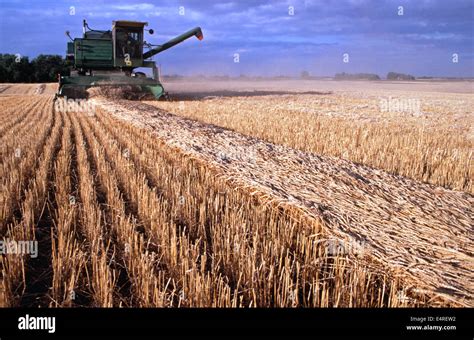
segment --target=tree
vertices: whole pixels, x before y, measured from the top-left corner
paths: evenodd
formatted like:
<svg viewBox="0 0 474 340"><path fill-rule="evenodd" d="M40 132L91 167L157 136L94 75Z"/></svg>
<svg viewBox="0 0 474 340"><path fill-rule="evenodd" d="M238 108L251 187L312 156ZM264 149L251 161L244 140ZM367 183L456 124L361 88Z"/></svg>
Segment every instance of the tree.
<svg viewBox="0 0 474 340"><path fill-rule="evenodd" d="M32 66L28 59L28 57L21 57L20 59L16 58L15 62L11 64L11 82L17 83L20 82L31 82L33 81L33 77L32 72L33 71Z"/></svg>
<svg viewBox="0 0 474 340"><path fill-rule="evenodd" d="M60 73L66 76L69 72L64 59L58 55L41 55L34 59L30 63L28 57L18 57L12 54L0 54L0 82L53 82L57 81L57 74Z"/></svg>
<svg viewBox="0 0 474 340"><path fill-rule="evenodd" d="M11 82L10 71L10 66L14 59L13 60L14 55L4 54L0 54L0 82L4 83L5 82Z"/></svg>
<svg viewBox="0 0 474 340"><path fill-rule="evenodd" d="M303 70L300 75L300 76L302 79L306 79L310 78L310 75L308 71L304 70Z"/></svg>
<svg viewBox="0 0 474 340"><path fill-rule="evenodd" d="M10 54L0 54L0 82L32 82L32 68L30 63L27 57L22 57Z"/></svg>
<svg viewBox="0 0 474 340"><path fill-rule="evenodd" d="M66 74L68 70L64 60L61 56L57 55L40 55L31 61L32 63L34 71L34 78L36 82L53 82L58 80L58 74Z"/></svg>
<svg viewBox="0 0 474 340"><path fill-rule="evenodd" d="M344 73L337 73L334 78L336 80L380 80L380 78L377 74L365 73L361 73L351 74L343 72Z"/></svg>
<svg viewBox="0 0 474 340"><path fill-rule="evenodd" d="M415 77L411 75L407 74L398 73L394 72L389 72L387 75L387 80L415 80Z"/></svg>

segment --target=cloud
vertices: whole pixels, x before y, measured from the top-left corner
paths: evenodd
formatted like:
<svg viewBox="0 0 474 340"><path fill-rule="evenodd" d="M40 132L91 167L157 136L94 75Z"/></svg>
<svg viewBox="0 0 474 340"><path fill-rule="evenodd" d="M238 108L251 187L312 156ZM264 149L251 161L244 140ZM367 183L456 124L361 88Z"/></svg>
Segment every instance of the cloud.
<svg viewBox="0 0 474 340"><path fill-rule="evenodd" d="M119 5L112 5L111 8L119 10L130 11L148 11L156 9L154 8L156 7L152 4L146 3L137 3L139 4Z"/></svg>
<svg viewBox="0 0 474 340"><path fill-rule="evenodd" d="M215 9L220 10L230 10L236 7L237 6L235 2L225 2L223 3L218 3L213 6Z"/></svg>

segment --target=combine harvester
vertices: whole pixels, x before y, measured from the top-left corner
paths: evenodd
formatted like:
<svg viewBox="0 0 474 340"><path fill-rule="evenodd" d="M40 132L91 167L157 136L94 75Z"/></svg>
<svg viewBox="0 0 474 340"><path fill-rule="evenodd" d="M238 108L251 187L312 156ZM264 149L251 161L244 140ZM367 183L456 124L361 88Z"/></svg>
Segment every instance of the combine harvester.
<svg viewBox="0 0 474 340"><path fill-rule="evenodd" d="M72 68L70 76L59 76L59 87L57 95L72 98L88 98L87 89L93 87L104 87L123 88L128 90L132 89L146 95L151 95L158 99L166 94L162 85L159 80L159 74L155 62L147 59L172 47L195 35L200 40L204 39L201 28L197 27L182 34L161 45L155 46L144 42L144 30L153 35L153 29L144 29L149 24L145 22L123 21L113 21L112 30L102 31L90 29L85 19L83 25L83 37L72 39L68 30L66 34L71 40L67 45L67 54L66 59ZM153 78L148 78L144 72L134 72L135 68L153 68ZM144 47L152 48L145 52Z"/></svg>

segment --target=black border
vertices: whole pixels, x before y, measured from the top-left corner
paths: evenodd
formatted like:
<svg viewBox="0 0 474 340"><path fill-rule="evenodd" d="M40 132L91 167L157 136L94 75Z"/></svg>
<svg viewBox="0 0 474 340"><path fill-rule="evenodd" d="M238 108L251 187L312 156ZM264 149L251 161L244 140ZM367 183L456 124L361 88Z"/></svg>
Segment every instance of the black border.
<svg viewBox="0 0 474 340"><path fill-rule="evenodd" d="M358 308L284 309L210 309L188 308L184 309L162 308L154 309L126 308L120 309L82 308L60 309L9 308L0 310L0 339L52 338L103 339L126 339L185 338L191 339L204 338L222 338L235 337L246 339L250 337L267 338L283 337L288 339L299 338L313 338L311 334L318 338L342 339L367 338L388 339L413 338L474 339L474 314L472 308L451 309L443 308L400 308L384 309ZM408 331L405 326L418 324L409 320L413 317L423 317L456 316L456 322L430 322L437 325L456 325L456 331ZM50 334L44 330L18 330L18 318L26 315L35 316L56 316L56 333Z"/></svg>

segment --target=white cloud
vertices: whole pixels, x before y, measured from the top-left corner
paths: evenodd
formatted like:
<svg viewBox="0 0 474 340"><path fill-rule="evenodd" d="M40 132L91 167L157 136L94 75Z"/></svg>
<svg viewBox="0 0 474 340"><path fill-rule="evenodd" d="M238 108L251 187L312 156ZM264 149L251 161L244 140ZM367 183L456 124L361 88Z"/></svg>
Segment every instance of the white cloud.
<svg viewBox="0 0 474 340"><path fill-rule="evenodd" d="M138 3L140 4L122 5L115 5L111 6L111 8L119 10L136 11L154 10L155 8L156 7L152 4L146 3Z"/></svg>
<svg viewBox="0 0 474 340"><path fill-rule="evenodd" d="M225 2L227 3L223 3L215 4L214 7L215 9L222 10L228 10L233 8L237 5L233 2Z"/></svg>

